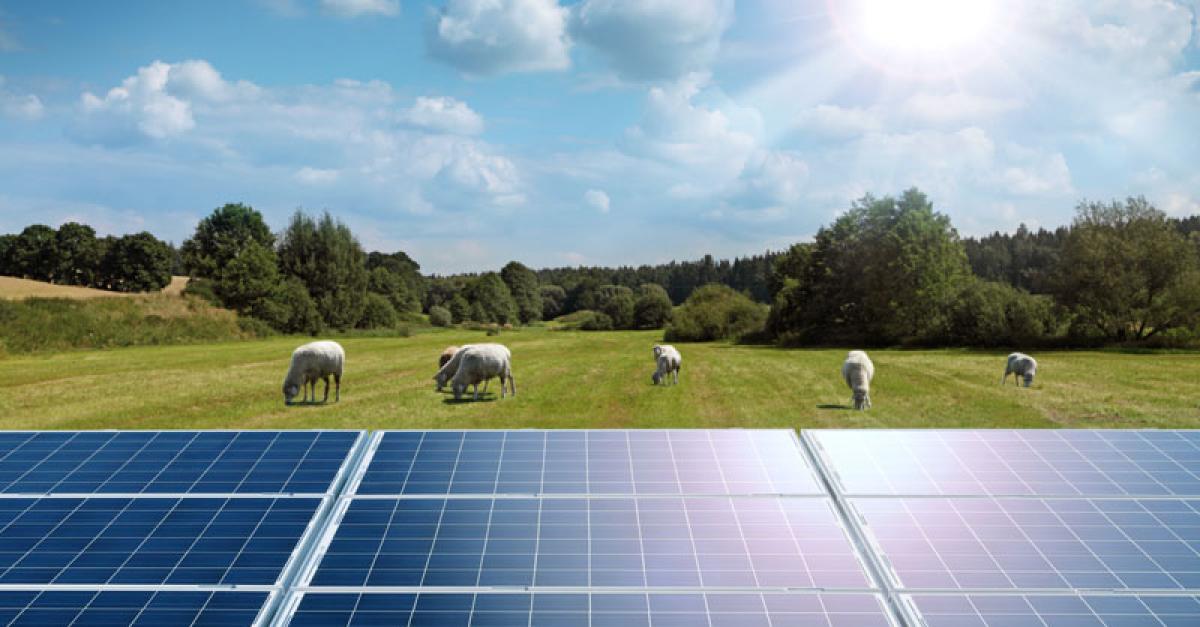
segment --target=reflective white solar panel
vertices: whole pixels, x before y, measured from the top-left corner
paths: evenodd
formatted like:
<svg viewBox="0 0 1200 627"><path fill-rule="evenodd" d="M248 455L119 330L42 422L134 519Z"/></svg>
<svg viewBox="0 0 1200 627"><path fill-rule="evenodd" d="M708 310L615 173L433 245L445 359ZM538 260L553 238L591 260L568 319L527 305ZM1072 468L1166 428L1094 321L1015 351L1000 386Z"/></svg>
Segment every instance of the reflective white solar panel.
<svg viewBox="0 0 1200 627"><path fill-rule="evenodd" d="M336 525L308 586L478 587L512 586L547 588L576 587L649 588L784 588L867 589L873 587L847 532L828 499L797 497L645 497L637 498L431 498L409 499L357 498L343 504L333 521Z"/></svg>
<svg viewBox="0 0 1200 627"><path fill-rule="evenodd" d="M45 494L165 494L328 493L362 432L356 431L110 431L48 432L0 432L0 493L36 495Z"/></svg>
<svg viewBox="0 0 1200 627"><path fill-rule="evenodd" d="M1057 627L1128 627L1141 626L1164 627L1194 627L1200 624L1200 597L1190 596L1072 594L1068 595L911 595L902 598L914 624L926 627L990 627L999 625Z"/></svg>
<svg viewBox="0 0 1200 627"><path fill-rule="evenodd" d="M60 590L2 590L0 594L0 625L35 625L40 627L64 625L94 626L105 625L130 625L160 627L182 625L224 627L251 626L262 622L261 610L271 595L267 592L115 590L98 591Z"/></svg>
<svg viewBox="0 0 1200 627"><path fill-rule="evenodd" d="M804 433L825 465L838 492L848 496L884 495L1005 496L1200 496L1200 431L1030 430L817 430Z"/></svg>
<svg viewBox="0 0 1200 627"><path fill-rule="evenodd" d="M824 494L816 475L801 452L795 434L789 430L667 430L519 431L392 431L378 434L369 455L369 465L351 489L353 495L405 495L502 494L645 495Z"/></svg>
<svg viewBox="0 0 1200 627"><path fill-rule="evenodd" d="M860 498L849 501L894 588L914 590L1154 590L1167 591L1200 590L1200 501L1190 500L977 498Z"/></svg>
<svg viewBox="0 0 1200 627"><path fill-rule="evenodd" d="M878 594L788 594L624 593L473 593L459 594L437 593L321 593L307 592L290 604L280 624L295 626L384 625L481 627L485 626L594 627L677 627L697 625L716 627L887 627L895 625Z"/></svg>

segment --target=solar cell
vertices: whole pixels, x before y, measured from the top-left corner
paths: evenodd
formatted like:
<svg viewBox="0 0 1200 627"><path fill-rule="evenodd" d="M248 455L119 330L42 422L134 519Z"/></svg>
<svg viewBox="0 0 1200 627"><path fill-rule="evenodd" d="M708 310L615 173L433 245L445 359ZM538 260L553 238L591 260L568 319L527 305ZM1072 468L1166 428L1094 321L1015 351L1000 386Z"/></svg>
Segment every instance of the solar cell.
<svg viewBox="0 0 1200 627"><path fill-rule="evenodd" d="M1038 625L1046 627L1081 627L1122 626L1193 627L1200 624L1200 596L1153 596L1078 594L1064 595L951 595L905 595L903 601L915 624L927 627L980 627L1002 625Z"/></svg>
<svg viewBox="0 0 1200 627"><path fill-rule="evenodd" d="M65 584L88 585L111 584L151 585L164 584L211 585L222 584L275 585L322 500L315 498L162 498L152 497L26 498L0 497L0 584Z"/></svg>
<svg viewBox="0 0 1200 627"><path fill-rule="evenodd" d="M814 472L801 453L793 431L787 430L648 430L600 431L394 431L377 435L367 468L350 492L362 495L400 495L503 494L644 495L824 494Z"/></svg>
<svg viewBox="0 0 1200 627"><path fill-rule="evenodd" d="M131 494L146 493L201 494L290 493L324 494L329 491L361 431L88 431L80 432L0 432L0 493L37 495L46 494Z"/></svg>
<svg viewBox="0 0 1200 627"><path fill-rule="evenodd" d="M805 431L805 436L824 463L836 488L844 495L1043 496L1200 496L1200 431L1015 430L831 430Z"/></svg>
<svg viewBox="0 0 1200 627"><path fill-rule="evenodd" d="M970 590L1007 589L1040 590L1200 590L1200 501L1171 499L906 498L851 499L851 503L875 552L882 557L888 576L896 588Z"/></svg>
<svg viewBox="0 0 1200 627"><path fill-rule="evenodd" d="M796 593L789 594L703 593L581 593L488 593L466 594L430 593L307 593L291 604L285 619L290 626L368 625L455 626L651 627L704 625L714 627L885 627L894 625L879 595Z"/></svg>
<svg viewBox="0 0 1200 627"><path fill-rule="evenodd" d="M153 591L119 590L99 591L58 591L38 590L22 591L0 590L0 625L147 625L157 627L172 625L250 626L254 624L269 596L268 592L225 592Z"/></svg>
<svg viewBox="0 0 1200 627"><path fill-rule="evenodd" d="M401 499L359 498L343 502L334 516L335 526L310 580L312 586L483 587L491 586L673 588L871 588L871 584L851 540L828 499L796 497L612 497L608 498L433 498Z"/></svg>

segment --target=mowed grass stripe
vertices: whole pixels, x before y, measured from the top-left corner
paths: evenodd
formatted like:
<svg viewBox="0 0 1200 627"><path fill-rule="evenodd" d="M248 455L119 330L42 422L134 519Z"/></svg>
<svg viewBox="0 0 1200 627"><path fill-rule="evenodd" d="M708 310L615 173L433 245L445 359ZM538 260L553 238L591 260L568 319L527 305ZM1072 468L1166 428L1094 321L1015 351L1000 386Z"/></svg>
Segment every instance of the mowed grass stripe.
<svg viewBox="0 0 1200 627"><path fill-rule="evenodd" d="M1006 353L953 350L870 350L878 371L872 386L873 409L864 413L846 410L850 395L838 373L845 349L790 350L719 343L678 345L684 357L680 386L653 386L651 346L661 340L658 332L564 332L527 328L489 339L483 333L457 330L423 333L407 338L353 338L341 340L348 354L341 404L284 407L280 387L292 350L308 338L289 337L215 344L80 351L0 359L0 427L8 429L319 428L421 428L887 427L1200 427L1200 355L1067 351L1036 353L1041 367L1033 389L999 385ZM448 393L435 393L432 380L438 355L445 345L499 340L512 348L518 396L500 401L498 381L493 381L485 401L453 404Z"/></svg>

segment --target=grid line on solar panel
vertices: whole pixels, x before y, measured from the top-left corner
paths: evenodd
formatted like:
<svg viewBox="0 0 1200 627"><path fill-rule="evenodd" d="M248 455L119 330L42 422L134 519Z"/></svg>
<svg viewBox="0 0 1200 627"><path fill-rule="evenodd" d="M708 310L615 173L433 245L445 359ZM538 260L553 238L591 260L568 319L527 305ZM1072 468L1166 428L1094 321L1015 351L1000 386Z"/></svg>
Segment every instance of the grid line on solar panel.
<svg viewBox="0 0 1200 627"><path fill-rule="evenodd" d="M714 627L781 627L809 625L831 627L887 627L896 625L878 594L860 593L607 593L325 593L309 591L292 595L276 623L282 626L373 624L424 626L459 626L652 627L707 625Z"/></svg>
<svg viewBox="0 0 1200 627"><path fill-rule="evenodd" d="M827 497L593 497L393 499L377 497L342 499L298 580L300 586L419 588L437 587L630 588L780 588L875 589L852 539Z"/></svg>
<svg viewBox="0 0 1200 627"><path fill-rule="evenodd" d="M295 554L302 538L315 524L313 519L324 499L317 498L199 497L166 498L146 496L127 498L102 496L29 498L0 496L0 585L110 585L275 586L288 565L301 557Z"/></svg>
<svg viewBox="0 0 1200 627"><path fill-rule="evenodd" d="M893 588L904 590L1023 590L1200 591L1200 501L1177 499L898 498L857 498L849 500L856 519Z"/></svg>
<svg viewBox="0 0 1200 627"><path fill-rule="evenodd" d="M939 594L902 595L901 603L911 624L926 627L984 627L996 625L1041 625L1045 627L1091 627L1149 625L1161 627L1193 627L1200 624L1200 597L1192 595L1157 595L1079 594L1025 595L1015 594L993 595Z"/></svg>
<svg viewBox="0 0 1200 627"><path fill-rule="evenodd" d="M26 590L0 590L0 625L143 625L159 627L166 625L250 626L265 623L263 608L273 594L263 591L174 591L152 590L63 590L30 589Z"/></svg>
<svg viewBox="0 0 1200 627"><path fill-rule="evenodd" d="M594 430L518 431L391 431L374 434L366 462L351 481L350 495L537 495L640 494L691 495L770 494L825 495L820 483L791 430Z"/></svg>
<svg viewBox="0 0 1200 627"><path fill-rule="evenodd" d="M837 492L849 496L1010 496L1177 497L1200 496L1200 431L1100 430L806 430L803 436L816 454Z"/></svg>
<svg viewBox="0 0 1200 627"><path fill-rule="evenodd" d="M338 477L348 471L347 460L359 438L365 437L361 431L85 431L77 432L0 432L0 493L36 495L51 494L221 494L266 493L325 494L331 491Z"/></svg>

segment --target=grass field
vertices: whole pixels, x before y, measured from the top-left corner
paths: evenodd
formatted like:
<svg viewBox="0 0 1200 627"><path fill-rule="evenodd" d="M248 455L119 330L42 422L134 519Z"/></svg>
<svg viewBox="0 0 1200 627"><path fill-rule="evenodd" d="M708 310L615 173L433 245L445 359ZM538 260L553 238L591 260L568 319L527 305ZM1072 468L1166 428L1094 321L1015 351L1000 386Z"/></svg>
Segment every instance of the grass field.
<svg viewBox="0 0 1200 627"><path fill-rule="evenodd" d="M999 386L1004 355L969 351L871 351L878 372L872 390L874 408L864 413L846 410L850 395L837 373L845 350L788 350L720 344L680 344L684 364L679 387L653 387L649 381L653 366L650 348L661 335L654 332L562 332L528 328L496 338L512 347L518 396L457 404L433 389L432 377L440 349L449 344L488 341L482 332L438 331L402 338L352 338L341 340L349 355L340 404L284 407L280 389L291 351L302 337L211 344L68 352L0 358L0 429L164 428L559 428L604 427L1200 427L1200 354L1039 353L1039 377L1032 389Z"/></svg>

